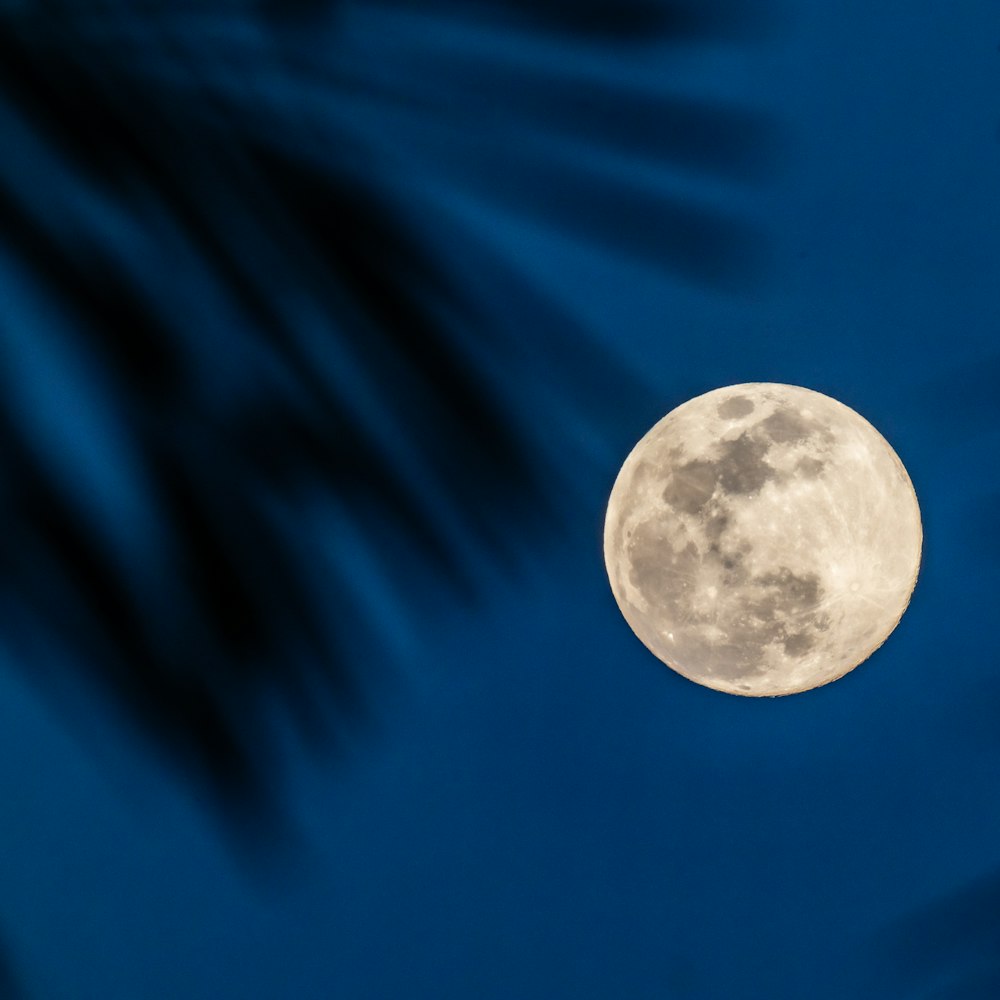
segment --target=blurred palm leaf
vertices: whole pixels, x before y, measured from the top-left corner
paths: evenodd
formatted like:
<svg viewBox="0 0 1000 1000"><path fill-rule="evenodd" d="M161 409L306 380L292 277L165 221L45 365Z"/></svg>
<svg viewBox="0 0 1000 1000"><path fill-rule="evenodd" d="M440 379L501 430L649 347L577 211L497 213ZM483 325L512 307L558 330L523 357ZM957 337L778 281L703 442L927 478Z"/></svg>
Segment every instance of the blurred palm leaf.
<svg viewBox="0 0 1000 1000"><path fill-rule="evenodd" d="M552 301L466 221L440 207L449 193L695 279L726 285L744 280L761 252L756 234L723 212L662 189L661 167L741 181L765 169L771 130L760 116L700 99L654 93L586 69L595 45L711 39L753 27L745 9L723 3L488 2L255 4L232 2L188 6L106 2L7 5L0 17L0 320L3 350L0 437L7 530L0 554L0 600L6 636L33 674L51 668L56 642L69 668L98 679L157 746L207 780L217 801L252 806L265 794L270 750L263 721L274 691L317 733L331 731L314 704L322 688L346 716L361 706L358 666L379 650L358 640L357 615L391 630L392 594L418 617L430 591L473 598L496 564L514 565L556 515L590 445L637 387Z"/></svg>
<svg viewBox="0 0 1000 1000"><path fill-rule="evenodd" d="M875 986L881 995L899 997L904 1000L990 1000L998 995L1000 984L1000 876L996 873L982 877L974 883L929 904L884 931L877 940L879 981Z"/></svg>
<svg viewBox="0 0 1000 1000"><path fill-rule="evenodd" d="M5 950L0 955L0 996L5 1000L18 1000L24 996L22 984Z"/></svg>

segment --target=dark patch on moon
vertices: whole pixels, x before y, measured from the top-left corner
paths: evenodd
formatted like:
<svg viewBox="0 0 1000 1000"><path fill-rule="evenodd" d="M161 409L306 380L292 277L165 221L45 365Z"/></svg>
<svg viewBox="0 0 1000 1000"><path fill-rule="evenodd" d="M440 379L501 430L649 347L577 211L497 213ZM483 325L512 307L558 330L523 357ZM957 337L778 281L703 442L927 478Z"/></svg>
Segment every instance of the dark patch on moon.
<svg viewBox="0 0 1000 1000"><path fill-rule="evenodd" d="M719 416L725 419L738 419L746 416L753 412L755 405L750 399L742 396L736 396L727 400L718 406L717 411Z"/></svg>
<svg viewBox="0 0 1000 1000"><path fill-rule="evenodd" d="M753 428L773 441L782 444L797 444L811 439L814 445L829 445L834 442L835 436L826 422L793 406L787 404L778 406L772 414L763 420Z"/></svg>
<svg viewBox="0 0 1000 1000"><path fill-rule="evenodd" d="M806 478L816 478L821 474L827 464L824 461L810 457L803 457L797 463L795 467L795 471Z"/></svg>
<svg viewBox="0 0 1000 1000"><path fill-rule="evenodd" d="M776 471L763 459L769 448L769 443L756 438L746 431L733 441L725 442L723 446L723 455L716 464L718 472L718 481L723 490L728 494L749 495L758 492L765 482L774 477Z"/></svg>
<svg viewBox="0 0 1000 1000"><path fill-rule="evenodd" d="M810 651L815 645L815 638L806 632L799 632L786 637L781 641L786 655L799 657L804 655Z"/></svg>
<svg viewBox="0 0 1000 1000"><path fill-rule="evenodd" d="M781 406L755 427L772 441L780 443L796 443L806 440L814 431L814 425L802 414L797 410L788 406Z"/></svg>
<svg viewBox="0 0 1000 1000"><path fill-rule="evenodd" d="M729 524L730 518L725 512L721 511L712 514L707 521L705 527L705 535L714 543L713 548L718 548L717 544L723 533Z"/></svg>
<svg viewBox="0 0 1000 1000"><path fill-rule="evenodd" d="M717 480L717 463L698 459L685 463L672 471L669 482L662 495L665 502L675 509L690 514L698 514L710 500L715 492Z"/></svg>
<svg viewBox="0 0 1000 1000"><path fill-rule="evenodd" d="M698 547L692 540L678 550L660 526L652 520L636 526L634 537L629 544L630 580L652 607L662 612L674 612L688 602L700 561Z"/></svg>
<svg viewBox="0 0 1000 1000"><path fill-rule="evenodd" d="M818 574L796 574L786 566L780 568L755 578L754 582L768 589L776 603L776 610L788 613L799 612L815 606L819 602L822 591Z"/></svg>

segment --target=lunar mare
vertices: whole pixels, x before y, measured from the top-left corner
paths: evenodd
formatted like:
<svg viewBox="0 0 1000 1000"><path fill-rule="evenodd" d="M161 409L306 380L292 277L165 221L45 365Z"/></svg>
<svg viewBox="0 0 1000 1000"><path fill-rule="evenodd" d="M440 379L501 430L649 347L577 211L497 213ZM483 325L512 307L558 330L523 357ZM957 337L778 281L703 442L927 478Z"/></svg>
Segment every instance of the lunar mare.
<svg viewBox="0 0 1000 1000"><path fill-rule="evenodd" d="M657 423L630 452L613 486L605 521L604 554L611 587L622 613L640 640L664 663L695 682L729 693L756 696L791 694L836 680L867 658L893 631L908 603L919 569L922 533L918 503L909 476L888 442L861 415L834 399L802 387L769 383L751 383L718 389L684 403Z"/></svg>

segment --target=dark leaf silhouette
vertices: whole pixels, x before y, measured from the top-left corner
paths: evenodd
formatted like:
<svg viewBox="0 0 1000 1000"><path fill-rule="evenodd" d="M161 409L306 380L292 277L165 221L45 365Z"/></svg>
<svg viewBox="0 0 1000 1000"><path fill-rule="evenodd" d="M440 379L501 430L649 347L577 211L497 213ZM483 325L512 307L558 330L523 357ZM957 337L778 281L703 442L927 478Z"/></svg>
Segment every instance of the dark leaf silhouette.
<svg viewBox="0 0 1000 1000"><path fill-rule="evenodd" d="M631 175L660 166L730 180L759 178L774 151L772 129L758 114L683 95L658 95L547 62L543 46L698 41L752 28L747 9L722 3L435 2L422 5L293 3L8 5L0 16L0 323L3 339L0 439L6 531L0 557L0 609L8 642L41 685L60 668L94 677L154 744L240 817L265 812L276 789L265 720L275 701L288 707L308 735L336 738L326 705L345 723L365 708L362 664L377 660L393 602L418 618L433 600L475 600L486 567L512 568L558 522L587 458L564 430L574 419L598 433L625 400L640 406L641 387L577 330L563 310L469 226L439 209L445 191L696 280L731 285L750 276L763 251L757 234L724 213ZM470 30L469 44L450 44L439 20ZM511 56L510 39L532 41L521 60ZM64 665L52 665L51 645L60 644Z"/></svg>
<svg viewBox="0 0 1000 1000"><path fill-rule="evenodd" d="M5 1000L23 1000L26 995L15 965L6 950L0 950L0 999Z"/></svg>
<svg viewBox="0 0 1000 1000"><path fill-rule="evenodd" d="M624 39L647 40L652 36L664 36L680 41L709 37L740 35L758 30L767 13L763 5L742 3L737 0L713 0L707 4L694 0L627 0L614 4L601 0L581 0L572 4L559 0L433 0L423 7L495 18L535 28L581 36L595 36L602 39ZM388 4L400 0L382 0Z"/></svg>
<svg viewBox="0 0 1000 1000"><path fill-rule="evenodd" d="M1000 980L1000 877L994 873L961 890L927 905L883 933L877 941L881 979L876 985L882 994L924 1000L984 1000L997 996Z"/></svg>

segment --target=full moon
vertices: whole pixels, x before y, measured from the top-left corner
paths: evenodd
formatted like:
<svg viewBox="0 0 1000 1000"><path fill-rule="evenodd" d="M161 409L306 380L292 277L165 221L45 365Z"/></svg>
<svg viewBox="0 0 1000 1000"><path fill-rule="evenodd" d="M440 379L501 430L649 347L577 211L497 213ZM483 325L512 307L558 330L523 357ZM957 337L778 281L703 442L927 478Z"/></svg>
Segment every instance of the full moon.
<svg viewBox="0 0 1000 1000"><path fill-rule="evenodd" d="M614 596L628 624L649 650L676 672L702 685L735 695L772 696L801 692L838 679L867 658L895 629L910 599L919 568L922 538L919 507L910 478L893 449L872 425L849 407L823 394L798 386L753 382L717 389L680 405L652 427L626 458L610 495L604 531L605 561Z"/></svg>

